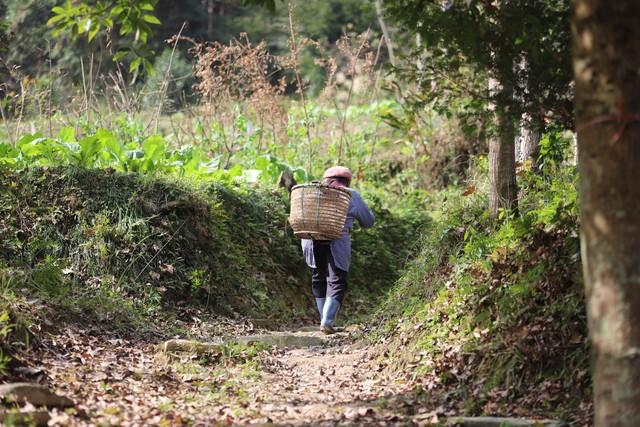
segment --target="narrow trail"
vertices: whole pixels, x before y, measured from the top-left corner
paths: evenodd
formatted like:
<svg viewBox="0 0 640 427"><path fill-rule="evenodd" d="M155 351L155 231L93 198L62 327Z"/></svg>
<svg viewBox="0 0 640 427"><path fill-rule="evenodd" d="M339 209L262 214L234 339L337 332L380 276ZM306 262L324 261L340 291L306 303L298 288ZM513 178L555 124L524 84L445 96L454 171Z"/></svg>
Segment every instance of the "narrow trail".
<svg viewBox="0 0 640 427"><path fill-rule="evenodd" d="M347 425L419 425L419 415L413 419L398 413L397 408L385 408L381 406L385 398L390 397L397 391L390 385L379 379L375 379L375 374L371 356L368 349L351 343L349 333L340 333L326 338L325 345L285 350L274 356L263 381L254 389L257 397L254 409L259 415L260 421L268 425L318 425L322 426ZM305 332L310 336L320 336L320 332Z"/></svg>
<svg viewBox="0 0 640 427"><path fill-rule="evenodd" d="M38 382L76 402L71 410L51 410L49 425L72 426L216 426L239 425L264 426L423 426L445 421L437 416L432 399L425 400L414 394L409 385L385 375L371 348L358 341L354 332L349 330L326 337L313 327L291 332L257 332L251 324L227 322L226 331L220 330L220 322L214 322L215 333L202 336L226 336L230 338L225 344L210 343L207 352L189 351L167 351L166 342L153 338L120 338L98 326L68 326L56 332L43 332L36 346L21 353L20 360L25 366L22 381ZM515 421L506 425L560 427L563 423ZM503 420L478 420L459 425L502 426Z"/></svg>
<svg viewBox="0 0 640 427"><path fill-rule="evenodd" d="M409 403L398 404L393 395L401 390L375 377L376 369L369 349L354 342L351 332L342 332L328 337L313 328L295 332L276 332L254 335L238 333L237 339L245 344L263 340L280 343L252 355L241 349L226 355L165 354L159 341L128 339L116 337L98 328L69 327L60 332L44 334L36 349L24 352L20 360L31 368L27 380L44 383L53 390L74 400L76 404L72 411L53 411L51 425L161 426L188 425L198 426L225 425L299 426L306 425L332 426L341 425L426 425L427 416L423 413L406 416ZM253 348L245 345L238 348Z"/></svg>

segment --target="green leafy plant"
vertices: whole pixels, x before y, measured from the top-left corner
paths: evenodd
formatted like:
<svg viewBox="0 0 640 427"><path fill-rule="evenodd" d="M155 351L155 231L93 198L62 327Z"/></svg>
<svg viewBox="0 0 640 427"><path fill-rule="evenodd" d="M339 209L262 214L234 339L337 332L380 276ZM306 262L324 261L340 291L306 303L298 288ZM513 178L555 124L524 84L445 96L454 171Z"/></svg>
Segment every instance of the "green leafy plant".
<svg viewBox="0 0 640 427"><path fill-rule="evenodd" d="M13 329L13 325L11 324L9 312L3 311L0 315L0 374L4 374L9 362L11 361L11 357L6 354L6 350L8 346L6 340Z"/></svg>
<svg viewBox="0 0 640 427"><path fill-rule="evenodd" d="M0 144L0 164L17 169L23 169L30 166L54 166L71 165L86 168L111 168L116 170L153 175L169 175L207 180L220 180L230 182L258 182L271 185L276 182L281 172L289 169L299 182L309 181L310 177L303 168L291 166L273 155L243 156L238 158L238 163L228 169L223 169L217 157L211 157L205 149L193 146L186 146L176 149L169 149L168 143L162 136L154 135L142 138L136 137L128 142L121 142L114 132L99 128L95 133L77 140L73 128L67 127L61 130L55 138L44 138L41 133L23 135L14 147L8 144Z"/></svg>
<svg viewBox="0 0 640 427"><path fill-rule="evenodd" d="M146 49L147 42L154 32L152 26L162 24L153 12L158 0L125 0L99 1L94 4L84 1L78 3L67 0L63 5L52 8L53 17L49 19L48 24L54 27L53 33L55 37L67 32L75 39L85 37L90 43L102 32L115 31L123 40L112 60L119 61L129 57L129 71L136 74L142 65L147 73L153 74L153 64L146 58L154 53Z"/></svg>

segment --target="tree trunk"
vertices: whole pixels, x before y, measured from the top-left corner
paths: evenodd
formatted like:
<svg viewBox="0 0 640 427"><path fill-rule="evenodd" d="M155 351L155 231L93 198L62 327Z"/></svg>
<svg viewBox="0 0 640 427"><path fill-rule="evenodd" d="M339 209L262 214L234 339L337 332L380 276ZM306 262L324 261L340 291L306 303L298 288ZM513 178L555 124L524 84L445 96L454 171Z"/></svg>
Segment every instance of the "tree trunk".
<svg viewBox="0 0 640 427"><path fill-rule="evenodd" d="M532 163L533 168L535 168L540 149L539 145L542 133L542 125L539 120L532 118L529 114L524 114L520 124L519 135L516 142L516 157L517 161L523 163L529 159Z"/></svg>
<svg viewBox="0 0 640 427"><path fill-rule="evenodd" d="M376 12L379 24L383 33L383 34L387 48L389 59L392 66L396 66L396 63L393 45L388 28L384 19L384 13L381 0L375 0L375 4Z"/></svg>
<svg viewBox="0 0 640 427"><path fill-rule="evenodd" d="M509 112L509 108L505 106L507 100L511 100L513 93L512 88L508 85L503 84L494 78L490 78L488 83L490 96L495 101L492 105L498 132L493 134L489 142L489 210L490 218L495 220L498 216L500 209L511 210L517 207L517 198L518 192L516 183L515 158L515 127Z"/></svg>
<svg viewBox="0 0 640 427"><path fill-rule="evenodd" d="M640 2L636 0L574 0L572 23L574 50L573 64L576 87L576 120L578 131L582 241L582 253L589 331L592 344L595 427L633 427L640 425L640 138L640 125L636 117L640 112L640 30L636 17L640 16ZM616 115L619 108L628 117L619 121Z"/></svg>
<svg viewBox="0 0 640 427"><path fill-rule="evenodd" d="M517 208L517 196L518 192L516 183L515 166L515 131L513 123L504 113L498 113L499 129L499 135L493 136L489 142L489 179L490 183L489 206L489 211L491 219L496 219L501 208L507 210L513 210Z"/></svg>
<svg viewBox="0 0 640 427"><path fill-rule="evenodd" d="M213 38L214 13L214 0L208 0L207 11L207 18L208 16L207 25L207 33L208 39L210 42Z"/></svg>

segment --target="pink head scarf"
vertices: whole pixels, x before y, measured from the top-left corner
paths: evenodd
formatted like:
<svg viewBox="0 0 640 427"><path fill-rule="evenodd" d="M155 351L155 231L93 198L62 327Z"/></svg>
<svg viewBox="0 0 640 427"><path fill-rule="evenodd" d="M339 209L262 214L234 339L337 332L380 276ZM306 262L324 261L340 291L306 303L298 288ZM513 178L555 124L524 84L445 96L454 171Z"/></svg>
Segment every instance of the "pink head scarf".
<svg viewBox="0 0 640 427"><path fill-rule="evenodd" d="M323 176L324 182L328 185L334 187L343 187L345 186L344 182L346 182L346 186L349 186L352 179L352 172L348 168L341 166L335 166L327 169Z"/></svg>

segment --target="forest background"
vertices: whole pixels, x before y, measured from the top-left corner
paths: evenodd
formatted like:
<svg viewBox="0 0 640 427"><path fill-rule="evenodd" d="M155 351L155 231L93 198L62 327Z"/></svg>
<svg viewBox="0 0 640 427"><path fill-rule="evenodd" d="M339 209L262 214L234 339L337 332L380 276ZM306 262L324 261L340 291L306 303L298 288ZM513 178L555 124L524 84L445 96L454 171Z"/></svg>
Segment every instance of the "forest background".
<svg viewBox="0 0 640 427"><path fill-rule="evenodd" d="M0 130L0 160L4 183L0 277L8 294L7 318L13 326L28 297L44 295L61 305L95 313L126 329L167 314L182 317L185 304L220 313L295 322L311 312L311 303L295 291L309 279L299 264L296 243L284 224L288 200L275 186L289 172L299 183L317 178L328 165L343 163L355 172L357 186L378 216L378 226L355 235L351 319L368 321L367 339L383 345L384 368L446 395L447 410L470 413L516 413L562 417L580 422L591 418L588 352L580 263L568 1L472 2L365 1L246 2L209 0L81 2L0 0L0 99L3 124ZM279 292L289 295L295 305L273 300ZM249 253L247 241L260 241L258 255ZM126 2L136 13L115 9ZM240 235L231 223L237 220L244 227Z"/></svg>

